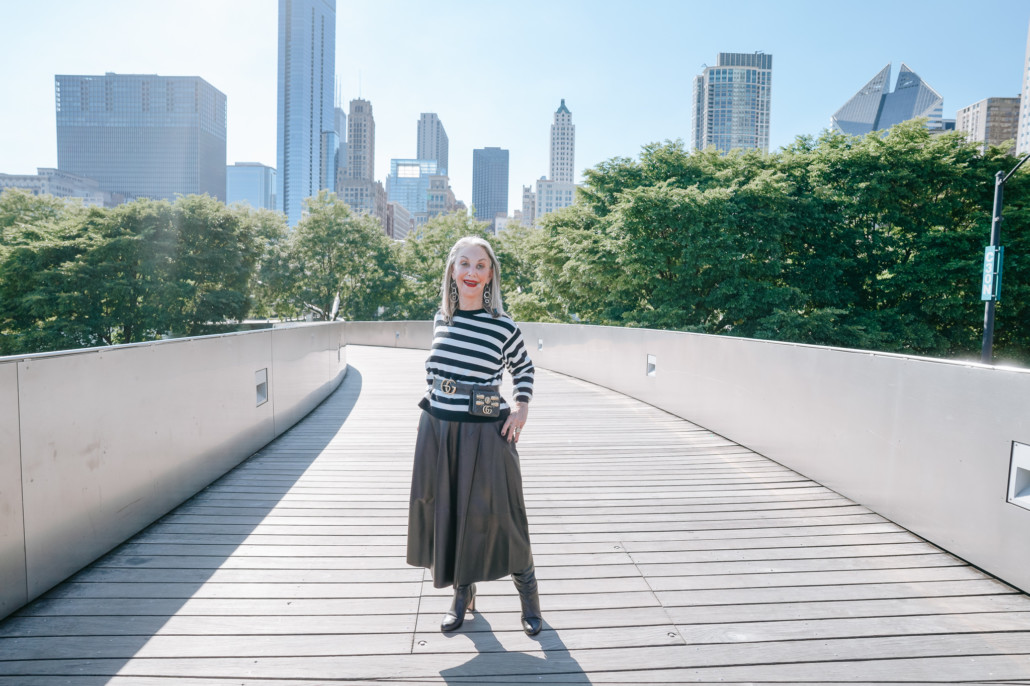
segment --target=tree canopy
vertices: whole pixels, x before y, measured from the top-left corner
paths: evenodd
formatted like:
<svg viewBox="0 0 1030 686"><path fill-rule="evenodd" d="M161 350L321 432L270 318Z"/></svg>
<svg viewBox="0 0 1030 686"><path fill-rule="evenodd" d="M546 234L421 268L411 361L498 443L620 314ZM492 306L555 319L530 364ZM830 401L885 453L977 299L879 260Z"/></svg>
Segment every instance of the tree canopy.
<svg viewBox="0 0 1030 686"><path fill-rule="evenodd" d="M574 205L544 216L536 229L513 224L490 239L500 260L505 306L516 319L650 327L947 357L976 355L982 334L983 308L979 292L983 247L988 242L995 172L1012 168L1017 161L999 146L982 150L959 134L932 134L918 120L860 138L827 132L817 138L801 137L778 153L686 151L679 140L645 145L637 159L614 158L586 171ZM248 316L430 319L439 307L439 285L449 248L464 235L487 236L486 225L464 212L435 217L398 242L386 238L377 219L354 213L331 192L308 199L304 218L290 231L281 213L222 204L208 197L189 196L170 202L137 201L112 209L85 208L50 197L7 190L0 199L0 354L119 343L206 332ZM1002 299L997 309L995 344L998 359L1030 362L1030 172L1019 170L1007 183L1002 242L1006 247Z"/></svg>

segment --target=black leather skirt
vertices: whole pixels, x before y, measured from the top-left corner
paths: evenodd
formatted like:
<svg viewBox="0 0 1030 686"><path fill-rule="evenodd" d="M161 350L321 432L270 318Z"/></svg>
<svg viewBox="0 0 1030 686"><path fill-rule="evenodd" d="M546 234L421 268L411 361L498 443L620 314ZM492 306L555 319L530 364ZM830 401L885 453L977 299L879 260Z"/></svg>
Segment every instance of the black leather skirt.
<svg viewBox="0 0 1030 686"><path fill-rule="evenodd" d="M483 423L446 421L422 412L415 451L409 510L407 549L407 564L430 569L436 588L496 579L526 569L532 562L529 534L518 453L514 445L501 436L502 422Z"/></svg>

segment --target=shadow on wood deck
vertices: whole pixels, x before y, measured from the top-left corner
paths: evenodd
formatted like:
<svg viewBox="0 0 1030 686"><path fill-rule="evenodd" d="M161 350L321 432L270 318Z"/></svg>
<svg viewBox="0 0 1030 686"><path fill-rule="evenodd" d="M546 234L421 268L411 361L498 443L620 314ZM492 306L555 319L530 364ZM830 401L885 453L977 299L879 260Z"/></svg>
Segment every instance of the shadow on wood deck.
<svg viewBox="0 0 1030 686"><path fill-rule="evenodd" d="M1030 598L849 500L720 436L634 400L574 379L540 371L529 423L520 450L546 629L535 639L521 633L516 593L509 579L481 585L475 616L457 633L443 636L437 628L450 597L404 561L408 488L425 352L350 346L351 369L342 387L299 425L207 489L90 567L0 624L0 684L26 686L290 684L677 683L1030 683Z"/></svg>

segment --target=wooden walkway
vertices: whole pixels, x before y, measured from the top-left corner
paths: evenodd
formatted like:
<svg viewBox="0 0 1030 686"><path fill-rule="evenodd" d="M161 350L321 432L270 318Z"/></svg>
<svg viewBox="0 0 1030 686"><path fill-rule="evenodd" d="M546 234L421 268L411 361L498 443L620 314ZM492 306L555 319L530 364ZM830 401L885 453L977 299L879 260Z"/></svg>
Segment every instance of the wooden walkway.
<svg viewBox="0 0 1030 686"><path fill-rule="evenodd" d="M351 370L340 389L298 426L162 520L0 625L0 683L5 686L100 685L164 686L365 684L910 683L1030 684L1030 598L833 492L717 435L637 401L577 380L542 371L520 450L546 629L536 638L525 637L519 625L517 596L509 579L481 585L477 612L458 633L443 636L437 628L450 594L433 588L427 573L404 564L408 488L425 352L349 347Z"/></svg>

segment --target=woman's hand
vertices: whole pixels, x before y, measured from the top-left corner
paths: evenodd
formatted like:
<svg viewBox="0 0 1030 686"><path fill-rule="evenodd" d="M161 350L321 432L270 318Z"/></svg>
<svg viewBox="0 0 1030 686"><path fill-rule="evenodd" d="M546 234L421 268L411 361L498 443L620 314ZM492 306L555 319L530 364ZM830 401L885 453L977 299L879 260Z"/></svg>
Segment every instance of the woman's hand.
<svg viewBox="0 0 1030 686"><path fill-rule="evenodd" d="M509 442L513 440L517 443L520 437L520 433L526 422L528 417L528 403L523 403L515 402L513 408L501 430L501 435L506 437Z"/></svg>

